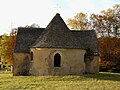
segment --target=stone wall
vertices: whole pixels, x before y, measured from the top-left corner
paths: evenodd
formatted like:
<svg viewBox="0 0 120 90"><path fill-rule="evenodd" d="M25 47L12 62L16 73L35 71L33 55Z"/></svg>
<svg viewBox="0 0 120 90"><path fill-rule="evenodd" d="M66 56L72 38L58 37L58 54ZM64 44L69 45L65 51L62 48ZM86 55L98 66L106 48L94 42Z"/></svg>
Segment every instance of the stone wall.
<svg viewBox="0 0 120 90"><path fill-rule="evenodd" d="M22 75L26 76L24 75L29 75L30 63L31 57L29 53L14 53L14 57L13 66L13 75L15 76Z"/></svg>
<svg viewBox="0 0 120 90"><path fill-rule="evenodd" d="M42 75L40 76L49 75L78 75L84 73L99 73L99 56L90 56L88 55L84 58L86 51L81 49L60 49L42 48L32 48L31 50L33 53L33 60L31 60L31 54L29 53L14 53L13 70L13 74L14 76L23 75L35 75L37 76ZM61 57L61 63L60 67L55 67L54 64L54 57L56 53L60 53L59 54Z"/></svg>
<svg viewBox="0 0 120 90"><path fill-rule="evenodd" d="M50 49L46 48L32 48L31 50L33 53L33 58L31 71L31 75L78 75L84 73L85 69L84 57L85 51L86 50L78 49L52 49L48 48ZM54 57L56 53L59 53L61 57L61 67L54 67Z"/></svg>
<svg viewBox="0 0 120 90"><path fill-rule="evenodd" d="M99 56L94 56L94 58L92 62L90 63L92 64L91 68L91 72L94 73L99 73L99 58L100 60Z"/></svg>
<svg viewBox="0 0 120 90"><path fill-rule="evenodd" d="M85 73L89 73L87 74L91 73L92 74L99 73L99 56L87 56L85 59Z"/></svg>

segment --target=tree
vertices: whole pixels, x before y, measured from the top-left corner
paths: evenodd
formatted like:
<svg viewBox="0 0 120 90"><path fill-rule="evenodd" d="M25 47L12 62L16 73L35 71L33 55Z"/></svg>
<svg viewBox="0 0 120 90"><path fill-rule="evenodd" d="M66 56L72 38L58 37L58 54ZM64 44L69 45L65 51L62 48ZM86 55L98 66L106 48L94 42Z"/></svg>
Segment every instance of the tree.
<svg viewBox="0 0 120 90"><path fill-rule="evenodd" d="M18 29L12 29L12 30L9 37L7 34L2 35L2 37L0 41L0 50L1 60L2 64L6 65L6 64L11 66L12 65L13 57L14 43L15 45L16 31Z"/></svg>
<svg viewBox="0 0 120 90"><path fill-rule="evenodd" d="M5 59L7 60L7 64L10 65L14 64L13 63L13 59L14 47L16 38L16 34L17 30L15 27L14 30L13 28L8 39L7 43L6 47L7 45L7 49L5 53L4 51L5 55Z"/></svg>
<svg viewBox="0 0 120 90"><path fill-rule="evenodd" d="M7 49L7 45L6 47L8 39L8 38L7 34L5 34L1 36L0 43L0 59L2 66L6 64L5 55L5 53L4 53Z"/></svg>
<svg viewBox="0 0 120 90"><path fill-rule="evenodd" d="M110 8L105 11L106 10L101 11L101 13L99 14L93 14L90 16L91 24L91 28L95 30L96 30L97 33L99 37L103 36L101 37L107 37L105 36L110 37L119 37L120 33L119 34L120 24L120 4L117 4L112 7L114 8Z"/></svg>
<svg viewBox="0 0 120 90"><path fill-rule="evenodd" d="M38 24L34 23L33 24L29 26L29 25L24 26L27 28L40 28L40 26Z"/></svg>
<svg viewBox="0 0 120 90"><path fill-rule="evenodd" d="M68 24L72 30L88 30L88 25L89 27L87 16L87 14L85 14L81 12L74 16L74 19L69 18L68 21L67 19Z"/></svg>
<svg viewBox="0 0 120 90"><path fill-rule="evenodd" d="M101 60L100 64L101 68L105 68L112 71L113 70L115 72L120 72L120 38L112 38L106 37L102 37L100 38L99 39L99 44L100 56Z"/></svg>

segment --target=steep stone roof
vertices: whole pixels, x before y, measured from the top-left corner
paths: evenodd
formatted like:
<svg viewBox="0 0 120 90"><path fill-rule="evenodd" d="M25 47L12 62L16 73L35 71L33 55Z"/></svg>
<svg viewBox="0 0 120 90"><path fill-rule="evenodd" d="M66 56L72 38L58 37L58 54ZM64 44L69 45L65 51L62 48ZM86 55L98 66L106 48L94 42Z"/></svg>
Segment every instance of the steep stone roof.
<svg viewBox="0 0 120 90"><path fill-rule="evenodd" d="M14 51L15 53L18 52L29 52L30 48L31 45L32 47L32 45L36 40L42 32L44 29L45 28L18 28L18 30L16 40Z"/></svg>
<svg viewBox="0 0 120 90"><path fill-rule="evenodd" d="M72 33L64 22L62 18L61 18L59 14L56 14L56 15L51 21L40 36L37 40L32 47L37 48L83 48L81 42L78 41Z"/></svg>
<svg viewBox="0 0 120 90"><path fill-rule="evenodd" d="M97 55L98 55L98 44L96 35L94 30L79 30L81 31L73 30L74 31L69 30L69 29L61 17L60 14L56 14L52 20L51 21L46 28L18 28L18 30L14 52L29 52L30 50L30 48L75 48L86 49L86 50L88 49L93 52Z"/></svg>
<svg viewBox="0 0 120 90"><path fill-rule="evenodd" d="M95 31L93 30L79 30L81 31L76 30L72 30L72 32L79 41L83 43L84 47L84 49L88 50L86 49L88 49L92 51L92 53L93 51L95 55L98 55L99 54L98 47L98 42Z"/></svg>

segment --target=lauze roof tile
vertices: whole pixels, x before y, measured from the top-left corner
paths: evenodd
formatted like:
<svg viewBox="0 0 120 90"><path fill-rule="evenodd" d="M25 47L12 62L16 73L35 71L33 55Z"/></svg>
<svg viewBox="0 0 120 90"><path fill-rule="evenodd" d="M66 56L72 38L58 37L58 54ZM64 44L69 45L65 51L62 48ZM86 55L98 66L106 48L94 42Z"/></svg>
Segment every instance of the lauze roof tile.
<svg viewBox="0 0 120 90"><path fill-rule="evenodd" d="M29 52L30 50L30 48L71 48L78 49L76 48L85 49L89 49L93 51L94 53L98 53L98 44L96 35L94 30L79 30L81 31L75 30L69 30L69 29L61 17L60 14L56 14L54 18L51 21L46 28L18 28L18 30L14 52Z"/></svg>

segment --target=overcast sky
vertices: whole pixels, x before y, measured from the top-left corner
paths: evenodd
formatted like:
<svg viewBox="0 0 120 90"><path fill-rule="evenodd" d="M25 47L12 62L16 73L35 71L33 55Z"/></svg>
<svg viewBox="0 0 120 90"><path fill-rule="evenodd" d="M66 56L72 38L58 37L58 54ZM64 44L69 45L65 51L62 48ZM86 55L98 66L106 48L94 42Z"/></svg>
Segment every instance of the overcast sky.
<svg viewBox="0 0 120 90"><path fill-rule="evenodd" d="M65 22L68 18L72 18L75 15L80 12L83 12L89 14L94 13L98 13L102 10L104 10L111 7L115 4L120 4L120 0L0 0L0 35L4 34L5 33L10 33L11 29L12 28L16 28L20 26L24 26L33 24L34 23L38 24L41 27L45 28L56 13L60 13L62 17L64 20Z"/></svg>

